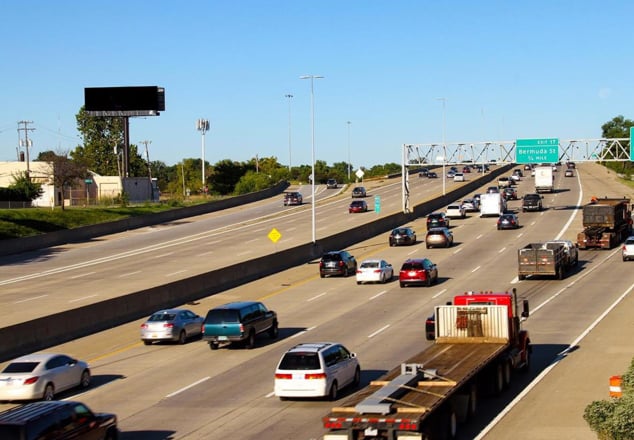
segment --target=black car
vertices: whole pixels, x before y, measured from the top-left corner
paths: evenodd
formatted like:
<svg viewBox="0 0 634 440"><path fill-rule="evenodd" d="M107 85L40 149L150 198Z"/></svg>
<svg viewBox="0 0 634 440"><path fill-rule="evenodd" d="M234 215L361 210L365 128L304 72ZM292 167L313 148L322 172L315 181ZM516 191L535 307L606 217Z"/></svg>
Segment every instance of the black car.
<svg viewBox="0 0 634 440"><path fill-rule="evenodd" d="M518 198L517 190L515 188L511 187L507 187L503 189L503 197L507 200L517 200Z"/></svg>
<svg viewBox="0 0 634 440"><path fill-rule="evenodd" d="M396 228L391 231L389 238L389 246L404 245L412 245L416 243L417 239L416 233L412 228L408 227L403 227L399 228Z"/></svg>
<svg viewBox="0 0 634 440"><path fill-rule="evenodd" d="M516 229L520 227L519 220L517 215L513 213L506 213L501 215L498 219L497 224L497 230L506 229Z"/></svg>
<svg viewBox="0 0 634 440"><path fill-rule="evenodd" d="M522 199L522 212L531 211L540 211L543 209L542 202L543 196L535 193L525 194Z"/></svg>
<svg viewBox="0 0 634 440"><path fill-rule="evenodd" d="M367 195L365 187L361 186L357 187L355 187L352 191L352 196L353 198L360 197L366 197Z"/></svg>
<svg viewBox="0 0 634 440"><path fill-rule="evenodd" d="M93 413L85 404L74 401L42 401L19 406L0 412L0 438L4 440L47 439L66 440L64 439L85 440L99 439L112 440L118 439L117 416L109 413Z"/></svg>
<svg viewBox="0 0 634 440"><path fill-rule="evenodd" d="M323 278L327 275L341 275L345 277L356 274L357 268L357 262L354 256L352 256L348 251L331 251L323 254L319 264L320 277Z"/></svg>
<svg viewBox="0 0 634 440"><path fill-rule="evenodd" d="M301 205L303 202L303 198L300 192L287 192L285 193L284 194L284 206L295 205Z"/></svg>
<svg viewBox="0 0 634 440"><path fill-rule="evenodd" d="M432 213L427 216L426 223L427 229L435 227L445 227L449 228L450 224L450 219L446 217L445 212L441 213Z"/></svg>
<svg viewBox="0 0 634 440"><path fill-rule="evenodd" d="M427 178L436 178L438 177L436 172L431 172L431 171L427 173Z"/></svg>

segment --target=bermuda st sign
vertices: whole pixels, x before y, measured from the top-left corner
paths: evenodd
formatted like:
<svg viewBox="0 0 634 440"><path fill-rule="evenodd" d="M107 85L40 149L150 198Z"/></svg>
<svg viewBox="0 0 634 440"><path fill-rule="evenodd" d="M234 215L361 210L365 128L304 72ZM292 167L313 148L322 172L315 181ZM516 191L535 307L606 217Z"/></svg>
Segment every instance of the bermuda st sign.
<svg viewBox="0 0 634 440"><path fill-rule="evenodd" d="M536 163L555 163L559 161L559 138L545 138L543 139L517 139L515 146L516 158L515 162L519 164Z"/></svg>

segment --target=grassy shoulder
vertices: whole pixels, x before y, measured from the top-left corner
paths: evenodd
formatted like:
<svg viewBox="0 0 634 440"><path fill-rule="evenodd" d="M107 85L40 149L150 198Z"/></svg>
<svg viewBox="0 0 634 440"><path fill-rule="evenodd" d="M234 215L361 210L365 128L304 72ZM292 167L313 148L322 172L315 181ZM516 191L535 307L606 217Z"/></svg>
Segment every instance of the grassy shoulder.
<svg viewBox="0 0 634 440"><path fill-rule="evenodd" d="M209 197L178 202L148 204L133 206L111 206L67 207L62 210L59 206L54 209L46 208L0 209L0 240L33 236L45 233L114 221L139 216L157 213L186 206L209 202Z"/></svg>

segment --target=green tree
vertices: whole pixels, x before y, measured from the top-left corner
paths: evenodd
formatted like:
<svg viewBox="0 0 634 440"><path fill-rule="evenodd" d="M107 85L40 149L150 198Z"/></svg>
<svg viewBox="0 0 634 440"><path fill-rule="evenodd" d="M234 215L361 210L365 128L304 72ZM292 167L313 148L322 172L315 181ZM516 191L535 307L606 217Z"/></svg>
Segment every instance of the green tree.
<svg viewBox="0 0 634 440"><path fill-rule="evenodd" d="M64 193L65 189L69 189L78 185L81 179L82 181L89 176L87 167L82 163L70 159L67 152L61 152L55 153L51 151L47 151L39 154L37 161L42 161L51 162L53 165L52 175L48 176L53 183L55 187L62 191L62 199L64 199ZM62 209L64 209L64 203L61 203Z"/></svg>
<svg viewBox="0 0 634 440"><path fill-rule="evenodd" d="M272 186L273 182L269 174L249 170L240 179L235 186L234 194L239 195L262 190Z"/></svg>
<svg viewBox="0 0 634 440"><path fill-rule="evenodd" d="M88 115L83 105L76 116L77 128L83 138L83 145L79 145L69 154L76 163L80 163L97 174L114 176L119 174L119 156L124 140L124 127L125 121L123 117L97 117ZM129 152L129 176L147 176L147 166L139 153L136 145L130 145Z"/></svg>
<svg viewBox="0 0 634 440"><path fill-rule="evenodd" d="M602 137L607 139L622 138L629 138L630 132L630 128L634 125L634 121L625 118L621 115L619 115L602 125ZM609 168L615 170L616 172L623 173L630 175L632 172L632 162L623 161L621 162L606 162L604 165ZM616 156L616 151L611 151L609 156L614 157ZM629 141L623 146L629 150Z"/></svg>
<svg viewBox="0 0 634 440"><path fill-rule="evenodd" d="M252 164L242 163L228 159L224 159L215 164L209 179L211 190L214 193L225 195L233 193L236 185L247 171L256 171Z"/></svg>
<svg viewBox="0 0 634 440"><path fill-rule="evenodd" d="M41 186L41 184L32 180L26 171L23 171L12 175L13 182L8 188L22 195L23 199L32 201L41 196L44 192Z"/></svg>

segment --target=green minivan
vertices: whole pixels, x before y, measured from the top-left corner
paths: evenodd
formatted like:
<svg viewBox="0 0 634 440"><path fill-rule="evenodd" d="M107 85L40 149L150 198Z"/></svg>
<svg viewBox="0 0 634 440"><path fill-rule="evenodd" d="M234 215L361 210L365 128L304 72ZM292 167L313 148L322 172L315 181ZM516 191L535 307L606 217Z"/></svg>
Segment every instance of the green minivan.
<svg viewBox="0 0 634 440"><path fill-rule="evenodd" d="M246 348L254 348L256 335L266 332L273 339L278 337L278 322L276 312L267 309L265 305L256 301L242 301L229 303L209 310L202 325L203 340L207 341L211 350L216 350L221 343L244 342Z"/></svg>

